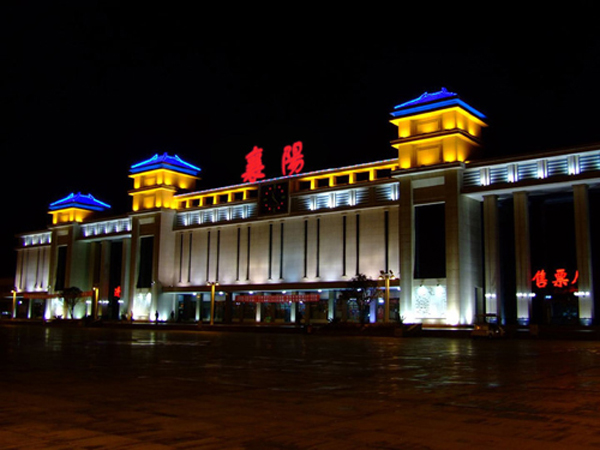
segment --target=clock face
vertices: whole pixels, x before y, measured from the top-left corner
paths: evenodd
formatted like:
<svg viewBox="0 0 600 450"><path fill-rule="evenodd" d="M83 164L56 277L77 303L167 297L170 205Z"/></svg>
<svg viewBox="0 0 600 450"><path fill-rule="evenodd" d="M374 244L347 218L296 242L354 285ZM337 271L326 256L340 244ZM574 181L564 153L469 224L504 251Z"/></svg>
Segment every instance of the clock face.
<svg viewBox="0 0 600 450"><path fill-rule="evenodd" d="M278 214L287 213L288 209L287 207L288 203L288 184L286 183L271 184L263 187L261 191L260 202L259 204L261 213L266 214Z"/></svg>

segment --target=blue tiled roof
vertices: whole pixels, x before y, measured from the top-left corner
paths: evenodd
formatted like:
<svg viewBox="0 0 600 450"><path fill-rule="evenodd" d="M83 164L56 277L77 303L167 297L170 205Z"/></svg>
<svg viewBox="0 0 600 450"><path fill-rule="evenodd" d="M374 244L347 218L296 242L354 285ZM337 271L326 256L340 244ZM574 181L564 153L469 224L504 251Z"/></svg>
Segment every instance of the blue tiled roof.
<svg viewBox="0 0 600 450"><path fill-rule="evenodd" d="M161 168L168 169L178 172L184 173L195 176L199 173L201 169L191 164L184 161L176 155L172 156L165 153L161 155L156 154L149 159L136 164L132 165L130 169L131 173L138 173Z"/></svg>
<svg viewBox="0 0 600 450"><path fill-rule="evenodd" d="M66 197L50 204L50 210L58 210L73 207L96 211L102 211L111 207L111 206L94 198L91 194L85 195L80 193L71 193Z"/></svg>
<svg viewBox="0 0 600 450"><path fill-rule="evenodd" d="M485 119L485 115L470 106L461 100L457 94L446 90L446 88L442 88L440 91L433 93L426 92L417 98L403 103L394 107L394 111L390 114L394 117L399 117L433 110L451 106L460 106L472 114L481 119Z"/></svg>
<svg viewBox="0 0 600 450"><path fill-rule="evenodd" d="M441 91L433 93L426 92L417 98L401 104L394 107L395 110L404 108L409 106L413 106L419 104L428 103L442 99L450 98L459 96L455 93L447 91L446 88L442 87Z"/></svg>

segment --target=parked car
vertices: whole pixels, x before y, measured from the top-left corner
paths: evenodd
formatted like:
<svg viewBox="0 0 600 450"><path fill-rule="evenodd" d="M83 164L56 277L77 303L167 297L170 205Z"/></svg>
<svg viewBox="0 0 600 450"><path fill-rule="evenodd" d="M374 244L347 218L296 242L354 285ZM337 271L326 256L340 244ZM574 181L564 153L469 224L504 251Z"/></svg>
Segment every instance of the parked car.
<svg viewBox="0 0 600 450"><path fill-rule="evenodd" d="M505 336L505 331L503 327L497 323L497 316L494 314L486 314L481 317L481 320L476 323L473 330L471 334L472 337L476 337L497 338Z"/></svg>

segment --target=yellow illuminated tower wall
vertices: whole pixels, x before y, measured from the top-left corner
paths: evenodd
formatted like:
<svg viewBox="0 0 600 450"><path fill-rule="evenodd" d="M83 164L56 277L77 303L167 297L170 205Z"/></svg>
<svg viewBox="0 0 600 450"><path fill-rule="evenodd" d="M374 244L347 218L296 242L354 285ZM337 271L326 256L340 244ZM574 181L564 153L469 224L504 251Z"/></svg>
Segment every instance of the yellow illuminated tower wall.
<svg viewBox="0 0 600 450"><path fill-rule="evenodd" d="M481 129L488 125L484 122L485 116L462 101L457 95L442 88L441 91L431 94L425 93L416 99L396 106L391 114L391 123L398 127L398 138L392 141L391 145L398 150L399 166L402 169L414 168L452 162L466 162L480 145Z"/></svg>
<svg viewBox="0 0 600 450"><path fill-rule="evenodd" d="M161 155L156 154L152 158L134 165L130 169L130 176L134 182L134 189L128 192L133 198L132 211L148 210L158 208L165 208L174 209L178 205L173 201L173 197L179 190L190 190L194 188L198 179L197 175L200 169L180 159L177 155L172 156L165 153Z"/></svg>

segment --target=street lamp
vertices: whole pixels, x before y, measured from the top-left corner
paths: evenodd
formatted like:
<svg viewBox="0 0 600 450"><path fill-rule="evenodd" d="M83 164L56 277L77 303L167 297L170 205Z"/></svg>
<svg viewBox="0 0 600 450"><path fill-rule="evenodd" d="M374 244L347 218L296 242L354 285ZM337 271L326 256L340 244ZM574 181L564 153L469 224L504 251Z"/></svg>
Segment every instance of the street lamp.
<svg viewBox="0 0 600 450"><path fill-rule="evenodd" d="M384 318L384 322L387 323L390 321L390 280L394 280L396 278L392 270L384 271L380 269L380 274L379 279L384 280L385 282L385 303Z"/></svg>
<svg viewBox="0 0 600 450"><path fill-rule="evenodd" d="M211 304L210 321L210 325L214 325L214 321L215 301L215 293L216 285L217 287L219 285L218 281L214 281L216 282L207 282L207 285L209 285L211 289Z"/></svg>
<svg viewBox="0 0 600 450"><path fill-rule="evenodd" d="M11 291L13 299L12 312L12 318L16 318L17 316L17 302L16 297L17 293L16 289L11 290Z"/></svg>
<svg viewBox="0 0 600 450"><path fill-rule="evenodd" d="M92 313L92 317L95 322L98 318L98 306L99 290L96 286L92 287L93 293Z"/></svg>

